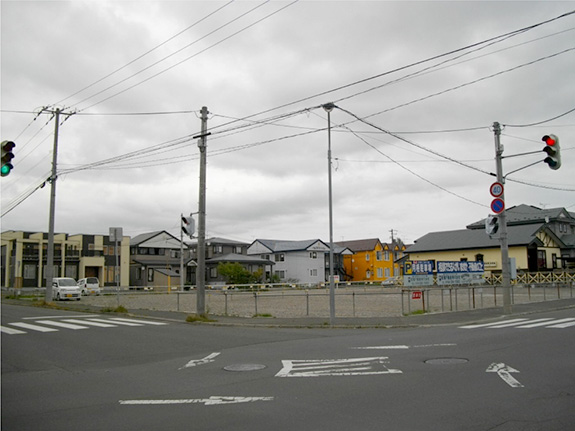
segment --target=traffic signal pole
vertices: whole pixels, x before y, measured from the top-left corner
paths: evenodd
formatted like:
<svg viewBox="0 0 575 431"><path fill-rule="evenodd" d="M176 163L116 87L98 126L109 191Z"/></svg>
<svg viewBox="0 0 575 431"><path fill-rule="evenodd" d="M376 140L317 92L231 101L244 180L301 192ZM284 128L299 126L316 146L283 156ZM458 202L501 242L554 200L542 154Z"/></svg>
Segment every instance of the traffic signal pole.
<svg viewBox="0 0 575 431"><path fill-rule="evenodd" d="M511 284L508 244L508 238L506 216L506 209L505 209L498 215L499 221L499 238L501 251L502 273L503 305L503 314L512 314L511 293L510 283ZM495 137L496 169L496 173L497 181L505 186L505 177L503 176L502 159L503 147L500 142L501 127L498 122L494 122L493 127ZM504 193L499 197L505 202Z"/></svg>

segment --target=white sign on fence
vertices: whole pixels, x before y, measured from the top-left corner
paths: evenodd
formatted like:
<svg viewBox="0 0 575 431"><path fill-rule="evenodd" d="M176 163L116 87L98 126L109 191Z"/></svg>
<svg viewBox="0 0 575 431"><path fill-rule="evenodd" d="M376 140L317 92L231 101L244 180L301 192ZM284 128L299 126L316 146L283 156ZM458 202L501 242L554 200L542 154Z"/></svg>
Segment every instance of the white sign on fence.
<svg viewBox="0 0 575 431"><path fill-rule="evenodd" d="M485 283L484 276L484 263L481 261L441 261L437 263L437 285L480 284Z"/></svg>

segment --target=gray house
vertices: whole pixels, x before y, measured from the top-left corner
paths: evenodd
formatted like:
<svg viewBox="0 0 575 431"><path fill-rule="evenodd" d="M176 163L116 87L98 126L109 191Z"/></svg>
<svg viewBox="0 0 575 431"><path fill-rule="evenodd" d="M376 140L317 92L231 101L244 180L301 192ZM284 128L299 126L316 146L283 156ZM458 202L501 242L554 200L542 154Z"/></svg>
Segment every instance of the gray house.
<svg viewBox="0 0 575 431"><path fill-rule="evenodd" d="M257 239L247 248L247 255L258 255L263 259L270 260L275 263L274 270L274 275L277 275L282 282L309 283L314 284L326 282L326 269L329 263L329 245L318 239L295 241ZM346 249L339 247L336 252L334 249L334 254L340 256ZM341 262L340 257L336 261Z"/></svg>

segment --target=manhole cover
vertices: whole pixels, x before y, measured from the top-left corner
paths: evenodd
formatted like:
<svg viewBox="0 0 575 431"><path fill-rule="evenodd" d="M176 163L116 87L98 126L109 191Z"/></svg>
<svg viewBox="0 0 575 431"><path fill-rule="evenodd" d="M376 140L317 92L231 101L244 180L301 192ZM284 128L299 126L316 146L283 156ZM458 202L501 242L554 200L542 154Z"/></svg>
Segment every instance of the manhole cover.
<svg viewBox="0 0 575 431"><path fill-rule="evenodd" d="M224 370L229 371L239 372L254 371L260 370L266 368L266 366L261 364L234 364L224 367Z"/></svg>
<svg viewBox="0 0 575 431"><path fill-rule="evenodd" d="M464 358L435 358L433 359L429 359L424 361L425 363L435 365L443 365L460 364L469 362L469 360Z"/></svg>

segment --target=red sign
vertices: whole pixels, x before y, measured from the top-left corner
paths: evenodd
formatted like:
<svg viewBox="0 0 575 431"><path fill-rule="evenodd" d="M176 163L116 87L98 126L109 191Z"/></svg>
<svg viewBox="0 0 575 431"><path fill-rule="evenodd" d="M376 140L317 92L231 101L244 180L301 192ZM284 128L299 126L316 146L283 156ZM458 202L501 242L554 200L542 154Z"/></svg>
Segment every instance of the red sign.
<svg viewBox="0 0 575 431"><path fill-rule="evenodd" d="M422 292L420 291L413 291L412 294L412 299L421 299L422 295Z"/></svg>
<svg viewBox="0 0 575 431"><path fill-rule="evenodd" d="M493 197L500 197L503 193L504 189L502 184L498 182L494 182L490 187L490 192Z"/></svg>
<svg viewBox="0 0 575 431"><path fill-rule="evenodd" d="M502 212L505 208L504 202L503 200L499 198L494 198L491 204L491 210L496 214L498 214Z"/></svg>

